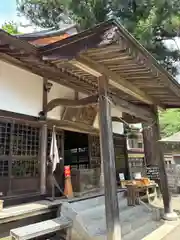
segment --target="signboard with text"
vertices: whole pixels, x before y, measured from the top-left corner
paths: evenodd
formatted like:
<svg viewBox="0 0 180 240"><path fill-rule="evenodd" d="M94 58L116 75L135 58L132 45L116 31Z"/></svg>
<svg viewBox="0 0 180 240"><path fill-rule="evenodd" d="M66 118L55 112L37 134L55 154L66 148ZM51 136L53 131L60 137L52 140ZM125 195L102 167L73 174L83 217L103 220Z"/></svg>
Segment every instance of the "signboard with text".
<svg viewBox="0 0 180 240"><path fill-rule="evenodd" d="M156 166L150 166L152 167L147 167L146 169L146 173L147 177L151 180L156 180L160 179L159 172L159 168Z"/></svg>

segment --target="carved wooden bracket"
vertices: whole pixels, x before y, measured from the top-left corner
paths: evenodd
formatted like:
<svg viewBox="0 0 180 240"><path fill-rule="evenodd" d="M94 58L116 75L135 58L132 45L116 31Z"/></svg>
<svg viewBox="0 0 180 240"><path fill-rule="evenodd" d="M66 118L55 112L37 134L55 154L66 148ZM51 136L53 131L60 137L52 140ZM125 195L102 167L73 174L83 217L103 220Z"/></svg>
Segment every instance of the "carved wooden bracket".
<svg viewBox="0 0 180 240"><path fill-rule="evenodd" d="M98 102L98 95L91 95L93 96L88 96L88 97L77 100L76 98L75 100L69 99L57 98L52 100L45 106L44 111L40 112L39 115L42 116L44 115L53 109L58 106L62 106L74 108L77 108L85 106L97 104Z"/></svg>

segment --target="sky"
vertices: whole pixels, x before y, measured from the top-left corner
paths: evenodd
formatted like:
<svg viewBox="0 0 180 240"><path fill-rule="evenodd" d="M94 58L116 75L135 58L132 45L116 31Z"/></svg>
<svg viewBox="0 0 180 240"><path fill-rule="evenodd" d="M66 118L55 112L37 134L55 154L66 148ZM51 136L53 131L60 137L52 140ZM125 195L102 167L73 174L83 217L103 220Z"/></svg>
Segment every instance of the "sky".
<svg viewBox="0 0 180 240"><path fill-rule="evenodd" d="M29 21L23 17L19 17L16 10L16 0L0 0L3 4L1 2L0 7L0 27L4 22L9 21L13 21L17 23L18 25L22 24L23 25L29 24ZM31 32L35 30L35 27L29 26L27 27L19 27L19 31L25 33Z"/></svg>
<svg viewBox="0 0 180 240"><path fill-rule="evenodd" d="M18 18L16 12L16 0L5 0L3 1L1 0L1 2L4 2L0 4L0 24L2 24L6 21L9 21L14 20L14 21L18 20Z"/></svg>

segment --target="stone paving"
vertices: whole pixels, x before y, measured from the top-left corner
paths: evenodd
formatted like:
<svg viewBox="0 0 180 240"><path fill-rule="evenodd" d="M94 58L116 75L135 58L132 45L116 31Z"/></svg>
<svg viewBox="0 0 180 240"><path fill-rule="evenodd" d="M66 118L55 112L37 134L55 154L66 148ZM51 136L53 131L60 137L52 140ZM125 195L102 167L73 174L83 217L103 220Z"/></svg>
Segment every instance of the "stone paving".
<svg viewBox="0 0 180 240"><path fill-rule="evenodd" d="M172 197L172 206L175 212L180 216L180 194L173 194ZM157 200L153 202L152 206L153 206L163 209L163 203L162 199L160 199L158 198Z"/></svg>
<svg viewBox="0 0 180 240"><path fill-rule="evenodd" d="M172 206L174 210L178 215L180 218L180 194L173 194L172 197ZM161 240L179 240L180 238L180 225L178 226L171 232ZM162 209L163 209L163 203L162 199L159 199L155 201L152 205L156 207L158 207Z"/></svg>
<svg viewBox="0 0 180 240"><path fill-rule="evenodd" d="M80 238L78 240L82 239L105 240L107 239L106 233L105 212L104 196L100 196L95 198L87 199L82 201L78 201L70 203L63 203L61 207L61 214L73 220L73 231L80 233ZM158 228L163 224L163 222L153 221L152 217L152 213L145 205L140 205L135 207L131 207L127 206L127 200L124 196L124 193L118 193L118 197L120 216L121 228L122 240L139 240ZM73 240L75 240L73 236Z"/></svg>
<svg viewBox="0 0 180 240"><path fill-rule="evenodd" d="M180 226L177 227L170 233L165 237L161 240L179 240L180 238Z"/></svg>

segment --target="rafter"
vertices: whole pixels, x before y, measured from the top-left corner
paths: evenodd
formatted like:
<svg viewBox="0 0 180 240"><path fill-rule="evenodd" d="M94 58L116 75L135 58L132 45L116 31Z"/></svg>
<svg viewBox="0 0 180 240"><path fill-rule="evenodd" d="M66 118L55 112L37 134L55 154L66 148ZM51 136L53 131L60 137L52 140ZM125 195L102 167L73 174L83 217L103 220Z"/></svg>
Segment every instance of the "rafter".
<svg viewBox="0 0 180 240"><path fill-rule="evenodd" d="M104 66L103 65L96 62L95 62L87 56L86 56L82 54L80 56L75 59L77 60L72 60L71 63L80 68L88 72L92 75L99 77L103 75L107 75L105 76L108 77L109 81L109 84L132 96L137 99L142 101L145 103L152 105L157 105L162 108L165 108L162 103L160 103L155 99L154 99L144 92L132 84L130 82L109 70Z"/></svg>

